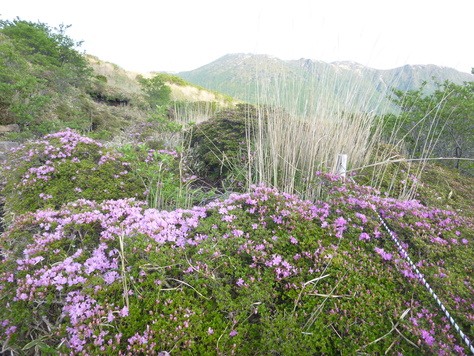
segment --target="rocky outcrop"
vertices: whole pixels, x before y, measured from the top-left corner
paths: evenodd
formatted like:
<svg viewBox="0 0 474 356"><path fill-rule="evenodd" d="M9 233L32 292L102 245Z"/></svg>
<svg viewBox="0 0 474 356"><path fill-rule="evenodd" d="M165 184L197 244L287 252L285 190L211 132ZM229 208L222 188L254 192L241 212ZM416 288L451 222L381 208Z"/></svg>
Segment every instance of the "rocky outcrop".
<svg viewBox="0 0 474 356"><path fill-rule="evenodd" d="M15 147L17 147L20 145L16 142L10 141L0 141L0 162L2 162L6 160L7 159L7 155L10 150ZM7 126L9 125L5 125L3 126Z"/></svg>
<svg viewBox="0 0 474 356"><path fill-rule="evenodd" d="M20 132L20 128L18 124L10 124L6 125L0 125L0 134L6 133L9 132Z"/></svg>
<svg viewBox="0 0 474 356"><path fill-rule="evenodd" d="M10 141L0 141L0 165L3 165L3 162L7 159L7 155L10 150L15 147L17 147L20 145L16 142ZM0 198L0 233L1 233L5 230L3 218L4 212L4 207L2 202Z"/></svg>

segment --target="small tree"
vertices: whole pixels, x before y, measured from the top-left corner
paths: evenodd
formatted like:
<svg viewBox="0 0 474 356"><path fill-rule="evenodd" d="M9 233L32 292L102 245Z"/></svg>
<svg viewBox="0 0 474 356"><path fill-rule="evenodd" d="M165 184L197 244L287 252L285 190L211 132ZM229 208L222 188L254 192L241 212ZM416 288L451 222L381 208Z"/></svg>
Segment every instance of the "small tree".
<svg viewBox="0 0 474 356"><path fill-rule="evenodd" d="M164 79L161 76L157 75L150 79L144 78L143 77L139 78L139 82L141 85L143 90L147 96L149 104L154 108L156 106L167 105L170 101L171 88L167 85Z"/></svg>
<svg viewBox="0 0 474 356"><path fill-rule="evenodd" d="M18 18L12 21L6 21L0 20L0 30L14 47L17 54L32 64L33 66L32 74L45 79L51 84L55 85L59 85L63 82L70 85L77 86L83 86L88 79L91 72L86 59L75 49L81 46L82 42L76 42L65 34L70 25L61 24L58 28L52 28L41 22L35 23L22 20ZM54 71L56 75L51 75Z"/></svg>
<svg viewBox="0 0 474 356"><path fill-rule="evenodd" d="M471 157L474 149L474 82L465 82L462 86L445 80L445 83L437 83L437 88L433 94L426 96L424 90L425 82L419 90L405 92L398 90L393 91L394 95L393 102L400 107L401 111L399 116L391 115L386 117L387 127L396 131L397 136L405 142L410 153L415 156L425 156L430 153L439 157L453 157L462 158ZM460 162L456 161L456 168L460 168Z"/></svg>
<svg viewBox="0 0 474 356"><path fill-rule="evenodd" d="M55 106L65 94L73 93L77 98L77 88L84 89L90 78L91 70L86 59L75 49L82 44L74 41L65 34L69 26L61 25L57 28L51 28L43 23L34 23L17 19L10 21L0 20L0 105L8 110L11 115L1 120L0 123L9 123L14 122L20 125L22 131L28 131L36 135L42 135L57 130L62 127L61 121L63 117L69 117L74 115L75 108L70 109L66 115L59 115Z"/></svg>

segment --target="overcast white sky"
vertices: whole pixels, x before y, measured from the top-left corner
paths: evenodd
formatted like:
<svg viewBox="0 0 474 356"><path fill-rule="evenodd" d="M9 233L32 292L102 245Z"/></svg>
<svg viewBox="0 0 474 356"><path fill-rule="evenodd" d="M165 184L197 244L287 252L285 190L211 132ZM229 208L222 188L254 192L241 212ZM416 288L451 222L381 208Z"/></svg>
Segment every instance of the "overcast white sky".
<svg viewBox="0 0 474 356"><path fill-rule="evenodd" d="M451 67L470 73L474 63L474 0L233 0L68 0L0 0L0 19L11 20L18 16L22 19L35 22L39 21L55 27L62 23L72 25L67 34L75 40L84 42L80 49L105 61L112 62L129 71L182 71L195 69L211 62L228 53L248 53L269 54L284 59L312 58L329 62L340 60L351 60L379 69L395 68L407 64L433 64Z"/></svg>

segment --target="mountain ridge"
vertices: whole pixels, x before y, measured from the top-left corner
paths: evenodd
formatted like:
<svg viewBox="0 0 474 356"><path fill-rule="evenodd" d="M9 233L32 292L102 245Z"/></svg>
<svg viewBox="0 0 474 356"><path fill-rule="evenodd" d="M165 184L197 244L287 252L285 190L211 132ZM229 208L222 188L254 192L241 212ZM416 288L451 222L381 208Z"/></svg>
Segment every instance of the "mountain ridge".
<svg viewBox="0 0 474 356"><path fill-rule="evenodd" d="M264 100L258 92L263 87L271 91L279 90L278 96L293 96L287 89L297 90L299 95L310 93L320 93L325 92L330 98L331 102L341 104L347 96L357 91L355 96L369 98L369 102L362 104L363 109L368 111L395 110L387 98L391 93L392 88L404 91L417 90L426 82L425 90L427 94L431 93L437 88L433 78L440 83L448 80L460 85L466 81L474 81L474 75L458 71L454 68L438 66L431 64L407 64L403 66L391 69L378 69L369 67L354 61L339 61L328 63L320 60L303 58L292 60L284 60L272 55L264 54L238 53L229 53L205 65L190 71L178 72L177 76L191 83L229 95L235 98L256 104ZM312 99L304 98L299 101L307 101ZM268 104L277 104L272 101Z"/></svg>
<svg viewBox="0 0 474 356"><path fill-rule="evenodd" d="M472 76L471 77L474 81L474 75L470 73L466 72L460 71L452 67L434 64L433 63L421 64L406 64L399 66L385 69L372 67L353 60L339 60L328 62L321 60L313 58L308 58L302 57L298 59L290 59L286 60L274 55L261 53L256 53L235 52L231 53L228 53L224 55L209 63L189 71L185 71L173 72L174 73L180 73L191 72L203 67L205 67L214 62L229 58L246 58L257 57L275 59L286 62L290 62L309 61L318 63L322 63L335 65L342 64L350 64L360 66L369 69L377 71L391 71L407 67L412 67L427 68L427 67L444 69L453 70L464 75Z"/></svg>

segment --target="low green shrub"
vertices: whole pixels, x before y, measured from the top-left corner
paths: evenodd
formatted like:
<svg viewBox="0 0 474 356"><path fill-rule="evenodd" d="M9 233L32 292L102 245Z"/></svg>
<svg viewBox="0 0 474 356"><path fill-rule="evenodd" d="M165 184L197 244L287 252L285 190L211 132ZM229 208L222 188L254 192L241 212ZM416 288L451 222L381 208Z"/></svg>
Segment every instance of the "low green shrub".
<svg viewBox="0 0 474 356"><path fill-rule="evenodd" d="M256 107L248 104L238 104L235 109L226 110L215 114L212 118L207 121L192 126L190 133L190 144L195 153L195 160L202 164L202 168L199 174L203 179L212 184L229 178L238 173L239 170L243 171L247 170L249 139L251 139L259 115Z"/></svg>
<svg viewBox="0 0 474 356"><path fill-rule="evenodd" d="M193 187L192 184L196 180L196 176L191 173L187 166L183 150L179 148L172 151L161 149L148 148L151 144L153 148L157 141L148 141L145 143L138 143L134 144L130 143L123 144L119 149L125 159L129 162L132 175L141 180L146 188L145 193L149 207L164 210L173 210L179 208L189 208L194 205L207 198L210 193L205 193L198 187Z"/></svg>
<svg viewBox="0 0 474 356"><path fill-rule="evenodd" d="M4 181L1 193L5 200L6 218L11 221L14 215L35 211L39 209L58 209L65 203L80 199L94 200L99 202L107 199L133 197L144 200L145 185L130 174L129 164L117 153L106 148L100 143L90 138L82 136L70 129L59 133L47 135L43 139L26 143L10 154L6 166L1 170Z"/></svg>
<svg viewBox="0 0 474 356"><path fill-rule="evenodd" d="M322 178L330 189L328 202L311 203L272 189L256 186L252 193L231 195L227 200L211 202L207 206L169 212L145 208L132 199L97 202L82 200L70 203L59 211L38 211L24 215L1 237L0 286L4 308L0 308L0 342L5 350L21 351L28 355L44 352L61 355L283 355L426 354L465 355L467 351L446 319L393 246L373 210L378 210L399 236L419 267L470 339L474 336L472 305L474 299L471 261L473 257L472 221L457 217L454 213L425 208L416 201L401 202L379 196L370 189L349 185L329 176Z"/></svg>
<svg viewBox="0 0 474 356"><path fill-rule="evenodd" d="M413 195L418 185L416 177L417 169L420 164L416 162L398 161L404 159L398 148L392 145L386 144L380 144L375 147L370 162L379 162L380 164L367 167L357 170L354 178L359 184L372 186L388 196L399 198L407 197ZM390 163L387 161L395 161Z"/></svg>

